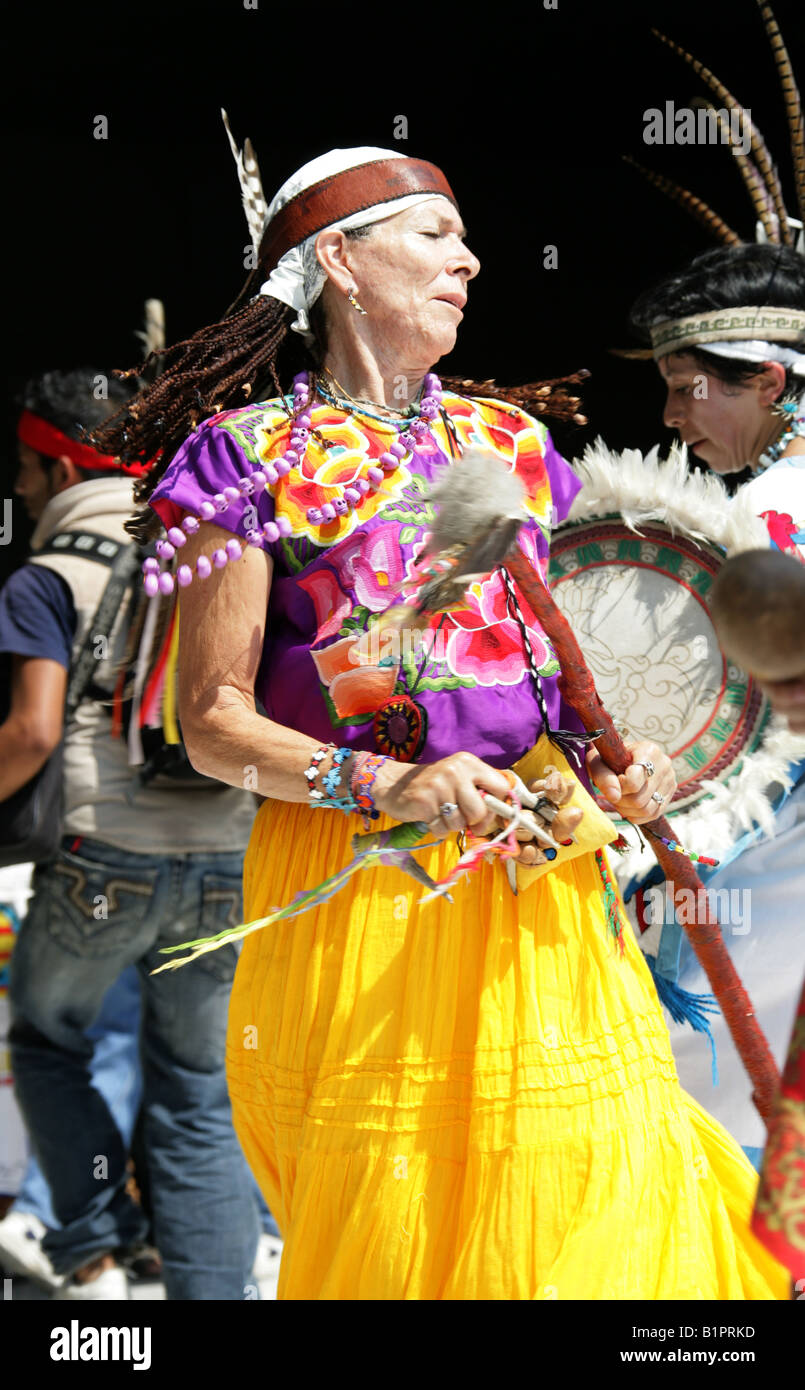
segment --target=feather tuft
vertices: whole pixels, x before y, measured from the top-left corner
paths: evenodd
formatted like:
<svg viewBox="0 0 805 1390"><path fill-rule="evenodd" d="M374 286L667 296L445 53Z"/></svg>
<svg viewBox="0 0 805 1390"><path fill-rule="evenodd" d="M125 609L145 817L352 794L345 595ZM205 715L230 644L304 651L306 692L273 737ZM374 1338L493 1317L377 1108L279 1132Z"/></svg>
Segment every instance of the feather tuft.
<svg viewBox="0 0 805 1390"><path fill-rule="evenodd" d="M431 490L430 499L440 509L425 553L432 554L460 545L469 545L479 538L491 524L510 519L526 520L523 508L525 489L521 479L504 464L498 455L479 449L467 449L458 463L449 468L436 487Z"/></svg>
<svg viewBox="0 0 805 1390"><path fill-rule="evenodd" d="M420 592L418 605L432 612L442 611L459 602L471 583L490 574L506 557L527 517L523 505L525 491L522 481L493 453L479 449L468 449L457 463L451 465L429 498L439 509L426 549L419 562L423 568L429 558L438 557L439 572Z"/></svg>

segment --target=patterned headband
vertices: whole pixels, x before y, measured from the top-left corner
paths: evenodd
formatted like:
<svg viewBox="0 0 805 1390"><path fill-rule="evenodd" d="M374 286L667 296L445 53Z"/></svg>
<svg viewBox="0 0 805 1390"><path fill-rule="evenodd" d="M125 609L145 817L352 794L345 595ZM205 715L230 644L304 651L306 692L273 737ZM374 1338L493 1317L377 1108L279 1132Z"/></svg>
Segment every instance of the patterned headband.
<svg viewBox="0 0 805 1390"><path fill-rule="evenodd" d="M771 306L749 306L730 309L724 309L664 322L651 328L652 354L656 361L672 352L679 352L690 346L758 339L780 343L798 343L805 334L805 312Z"/></svg>
<svg viewBox="0 0 805 1390"><path fill-rule="evenodd" d="M457 206L455 197L442 171L427 161L405 157L369 162L332 174L300 192L279 210L267 225L261 242L260 259L266 271L271 270L288 250L299 245L318 232L358 212L393 202L412 194L442 195Z"/></svg>

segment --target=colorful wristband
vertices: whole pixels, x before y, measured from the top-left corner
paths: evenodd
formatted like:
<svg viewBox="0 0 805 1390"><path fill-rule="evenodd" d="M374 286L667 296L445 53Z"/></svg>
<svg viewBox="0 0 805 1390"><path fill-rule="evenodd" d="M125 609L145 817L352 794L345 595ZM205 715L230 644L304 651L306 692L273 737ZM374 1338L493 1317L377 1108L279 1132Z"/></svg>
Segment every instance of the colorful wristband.
<svg viewBox="0 0 805 1390"><path fill-rule="evenodd" d="M372 789L379 770L388 759L379 755L367 754L354 761L351 782L351 793L366 822L378 819L380 814L375 803Z"/></svg>
<svg viewBox="0 0 805 1390"><path fill-rule="evenodd" d="M345 746L336 750L333 757L333 763L331 769L322 779L322 785L329 798L335 797L337 787L342 783L342 765L349 757L353 756L353 750Z"/></svg>
<svg viewBox="0 0 805 1390"><path fill-rule="evenodd" d="M308 796L312 808L337 809L348 814L360 809L349 791L345 795L337 796L337 790L342 783L343 765L347 759L353 756L353 750L345 746L336 750L333 757L333 765L322 780L324 791L318 789L316 785L319 766L335 745L331 743L322 746L312 755L310 765L304 774L308 787Z"/></svg>
<svg viewBox="0 0 805 1390"><path fill-rule="evenodd" d="M304 774L308 787L308 797L313 802L317 802L323 799L324 794L316 788L316 781L318 774L318 768L330 750L336 746L331 743L319 747L312 756L310 764Z"/></svg>

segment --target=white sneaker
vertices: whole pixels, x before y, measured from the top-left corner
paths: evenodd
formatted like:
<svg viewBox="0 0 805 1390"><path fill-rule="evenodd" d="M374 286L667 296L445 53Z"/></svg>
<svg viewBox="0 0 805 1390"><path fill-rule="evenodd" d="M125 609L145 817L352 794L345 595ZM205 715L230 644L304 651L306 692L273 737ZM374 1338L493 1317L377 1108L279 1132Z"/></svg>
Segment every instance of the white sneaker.
<svg viewBox="0 0 805 1390"><path fill-rule="evenodd" d="M30 1278L49 1291L57 1290L64 1282L64 1276L56 1275L49 1258L40 1245L48 1229L35 1214L11 1209L0 1223L0 1264L7 1273Z"/></svg>
<svg viewBox="0 0 805 1390"><path fill-rule="evenodd" d="M116 1265L103 1271L96 1279L80 1284L71 1279L63 1284L53 1296L58 1300L92 1300L111 1301L130 1300L131 1296L125 1271L121 1266Z"/></svg>
<svg viewBox="0 0 805 1390"><path fill-rule="evenodd" d="M283 1243L281 1239L264 1232L260 1234L253 1270L253 1276L258 1280L276 1279L278 1272L283 1249Z"/></svg>

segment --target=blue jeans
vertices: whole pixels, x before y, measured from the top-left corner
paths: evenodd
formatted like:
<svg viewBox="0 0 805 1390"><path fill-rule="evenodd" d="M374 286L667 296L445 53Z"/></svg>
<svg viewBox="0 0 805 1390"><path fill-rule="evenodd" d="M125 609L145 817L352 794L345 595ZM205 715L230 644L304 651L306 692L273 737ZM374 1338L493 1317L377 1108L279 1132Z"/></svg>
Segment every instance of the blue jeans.
<svg viewBox="0 0 805 1390"><path fill-rule="evenodd" d="M151 1185L154 1238L162 1256L167 1298L186 1300L238 1300L256 1295L251 1276L258 1236L258 1221L249 1173L233 1129L224 1066L228 1002L238 954L233 946L223 948L180 970L150 975L165 959L158 947L216 933L241 921L241 854L142 855L84 838L73 853L66 838L56 859L35 869L32 898L12 956L10 976L10 1047L17 1099L50 1190L61 1229L48 1232L42 1244L57 1273L69 1274L99 1255L144 1239L145 1217L125 1191L127 1150L108 1105L90 1081L93 1044L85 1033L97 1017L108 988L128 965L135 964L142 984L143 1018L141 1041L145 1135Z"/></svg>
<svg viewBox="0 0 805 1390"><path fill-rule="evenodd" d="M91 1082L105 1100L127 1150L130 1146L142 1094L142 1084L139 1053L140 1009L140 980L135 966L129 966L104 996L100 1012L87 1035L95 1044L91 1065ZM20 1188L11 1209L37 1216L45 1226L54 1229L60 1224L53 1210L49 1187L36 1157L31 1155Z"/></svg>

